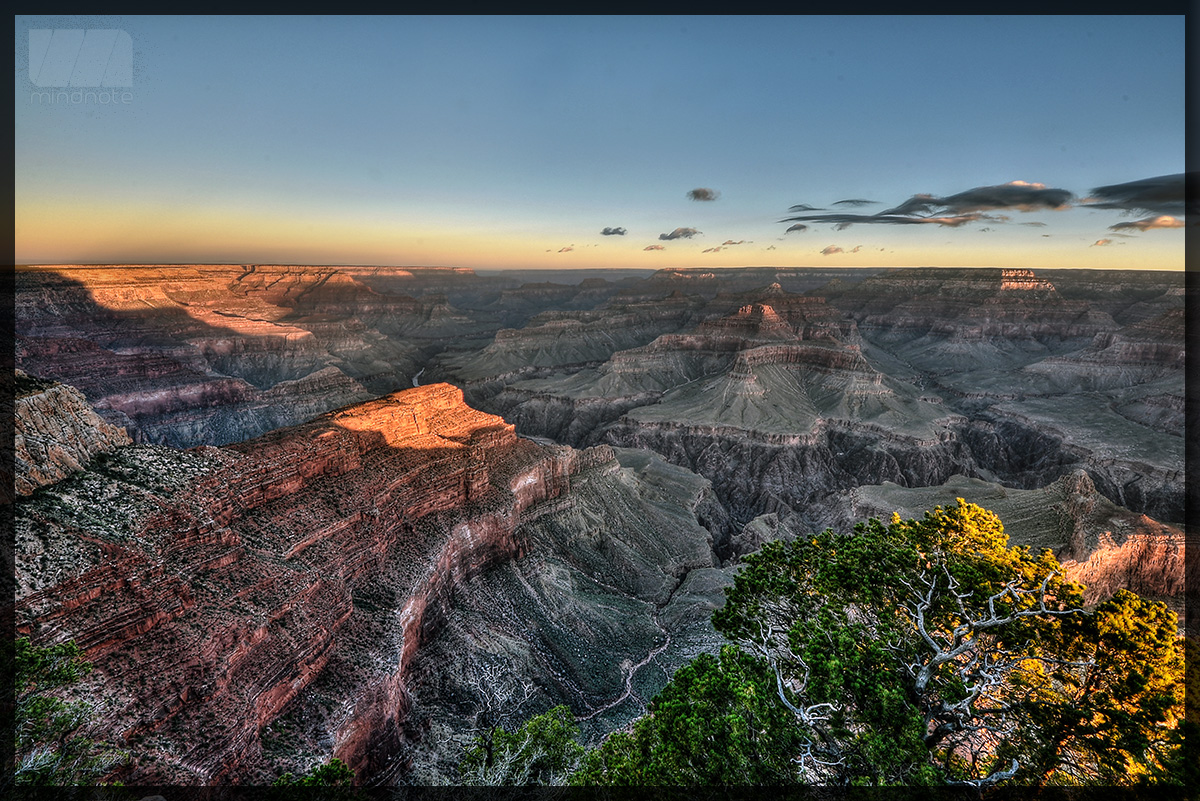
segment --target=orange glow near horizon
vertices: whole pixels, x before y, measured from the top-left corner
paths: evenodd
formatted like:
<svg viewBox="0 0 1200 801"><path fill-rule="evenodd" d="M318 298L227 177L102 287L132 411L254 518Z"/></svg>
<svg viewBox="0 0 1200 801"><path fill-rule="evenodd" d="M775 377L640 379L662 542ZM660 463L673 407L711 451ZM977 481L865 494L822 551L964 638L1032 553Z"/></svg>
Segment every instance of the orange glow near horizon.
<svg viewBox="0 0 1200 801"><path fill-rule="evenodd" d="M1117 239L1104 247L1091 247L1105 232L1084 236L1067 234L987 241L998 234L963 232L952 241L931 245L903 231L811 232L782 241L777 236L704 254L713 241L666 242L661 250L645 250L648 237L551 237L544 228L464 230L455 224L427 222L384 224L380 219L364 220L349 216L291 215L235 204L227 208L163 208L148 204L114 204L93 209L55 199L45 204L24 204L15 213L15 251L18 264L172 264L245 263L329 265L421 265L491 269L517 269L730 267L749 266L788 267L971 266L1183 270L1182 247L1170 231L1152 230ZM1160 216L1153 228L1179 228L1184 223ZM844 252L821 255L826 245L842 246Z"/></svg>

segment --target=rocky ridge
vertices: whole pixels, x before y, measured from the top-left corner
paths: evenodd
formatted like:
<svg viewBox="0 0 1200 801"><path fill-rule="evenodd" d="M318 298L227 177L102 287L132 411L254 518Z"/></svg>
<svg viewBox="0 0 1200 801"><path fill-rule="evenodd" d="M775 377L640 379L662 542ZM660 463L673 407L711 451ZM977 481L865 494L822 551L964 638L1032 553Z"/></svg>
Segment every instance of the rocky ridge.
<svg viewBox="0 0 1200 801"><path fill-rule="evenodd" d="M632 555L619 580L576 563L573 576L611 585L604 599L575 604L592 622L606 617L601 607L619 602L636 614L616 626L657 615L660 601L691 568L715 568L711 533L697 518L721 512L701 479L669 478L684 488L664 498L620 464L607 446L580 451L521 440L502 419L465 407L459 389L434 384L352 406L235 446L181 451L155 446L126 446L99 458L87 470L36 492L17 509L18 631L45 643L74 638L97 668L88 681L110 701L100 723L140 756L126 783L205 783L267 780L280 767L304 770L306 760L339 756L368 781L392 780L405 765L398 755L411 732L410 711L422 691L412 676L432 671L426 651L444 627L453 597L484 571L527 554L568 564L562 552L545 552L543 529L562 531L566 517L604 520L615 503L640 522L653 503L676 524L673 545L626 545L593 529L591 547L617 547ZM600 669L586 660L542 674L544 701L597 706L618 693L625 676L618 666L622 647L639 660L644 641L615 639L608 650L616 665ZM660 483L675 468L652 470ZM588 502L571 495L577 485Z"/></svg>

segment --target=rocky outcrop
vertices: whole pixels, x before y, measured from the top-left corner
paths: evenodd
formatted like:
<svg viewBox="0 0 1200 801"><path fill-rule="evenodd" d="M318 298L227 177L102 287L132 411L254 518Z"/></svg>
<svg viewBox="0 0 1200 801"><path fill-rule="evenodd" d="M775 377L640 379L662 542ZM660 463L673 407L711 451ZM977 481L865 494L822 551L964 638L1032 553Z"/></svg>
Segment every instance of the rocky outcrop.
<svg viewBox="0 0 1200 801"><path fill-rule="evenodd" d="M473 577L530 551L536 521L574 513L573 486L600 484L588 514L604 520L606 503L630 503L641 480L623 475L611 448L580 451L521 440L504 420L464 406L461 391L444 384L416 388L323 415L310 422L229 447L180 451L154 446L127 446L94 461L90 469L39 491L17 513L17 630L42 643L74 638L97 667L87 686L112 701L102 714L102 726L140 756L124 780L128 783L262 782L279 769L304 769L305 760L337 755L367 780L393 775L413 704L412 671L451 609L451 597ZM692 476L674 503L658 498L659 507L692 524L672 535L679 545L636 558L645 579L634 579L628 591L637 598L640 582L675 581L680 565L713 566L712 535L696 518L721 527L720 508L705 500L706 483ZM283 743L276 734L294 724L302 731L295 742ZM634 503L626 514L644 522Z"/></svg>
<svg viewBox="0 0 1200 801"><path fill-rule="evenodd" d="M18 495L29 496L39 487L49 485L85 468L96 455L110 452L131 442L125 431L102 420L88 405L82 393L70 386L36 380L17 370L13 423L14 471L15 490Z"/></svg>

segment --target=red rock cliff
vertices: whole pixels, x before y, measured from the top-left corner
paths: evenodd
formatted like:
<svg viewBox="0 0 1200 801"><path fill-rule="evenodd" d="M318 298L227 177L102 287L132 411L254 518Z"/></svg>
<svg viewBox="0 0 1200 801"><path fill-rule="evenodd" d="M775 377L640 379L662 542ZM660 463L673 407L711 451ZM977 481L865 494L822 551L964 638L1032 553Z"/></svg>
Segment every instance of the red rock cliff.
<svg viewBox="0 0 1200 801"><path fill-rule="evenodd" d="M202 448L185 452L150 446L122 448L103 467L47 488L21 507L18 514L18 629L43 643L75 638L96 666L93 682L113 701L102 722L140 756L126 783L204 783L242 780L270 768L261 751L261 732L318 679L325 692L335 692L341 708L314 707L336 754L366 777L381 770L400 742L408 704L405 669L436 623L457 583L490 563L522 552L513 531L544 502L566 494L573 474L612 461L607 447L582 453L520 439L502 419L465 407L459 389L433 384L393 394L228 448Z"/></svg>

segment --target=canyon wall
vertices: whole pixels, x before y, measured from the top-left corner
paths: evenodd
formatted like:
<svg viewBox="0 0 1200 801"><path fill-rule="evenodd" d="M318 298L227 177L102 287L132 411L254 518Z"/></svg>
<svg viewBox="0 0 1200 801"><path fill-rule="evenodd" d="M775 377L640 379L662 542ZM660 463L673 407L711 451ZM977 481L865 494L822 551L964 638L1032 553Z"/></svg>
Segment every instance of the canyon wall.
<svg viewBox="0 0 1200 801"><path fill-rule="evenodd" d="M338 410L234 446L183 450L131 444L97 456L86 470L37 490L17 507L17 631L43 643L74 639L97 668L84 685L104 700L98 727L138 756L121 779L138 784L268 783L278 771L303 770L313 761L337 755L369 782L392 781L407 768L401 752L414 733L409 715L423 691L412 675L434 675L472 655L470 649L437 662L429 645L446 626L456 592L469 594L474 578L540 548L539 559L572 560L536 531L559 531L586 515L602 521L616 504L640 524L651 516L642 481L605 446L582 451L520 439L502 419L466 407L460 390L445 384L415 388ZM698 519L722 514L703 480L691 476L673 499L653 501L673 522L669 547L643 537L622 579L575 566L578 581L625 582L605 599L579 604L594 621L599 607L622 595L648 619L679 579L682 566L716 568L711 533ZM596 666L594 656L544 676L546 704L576 701L583 708L619 693L621 654L640 659L644 641L617 637ZM621 541L593 528L593 544ZM583 683L570 672L605 674ZM707 593L719 597L719 583L708 582ZM575 487L588 499L582 512Z"/></svg>

